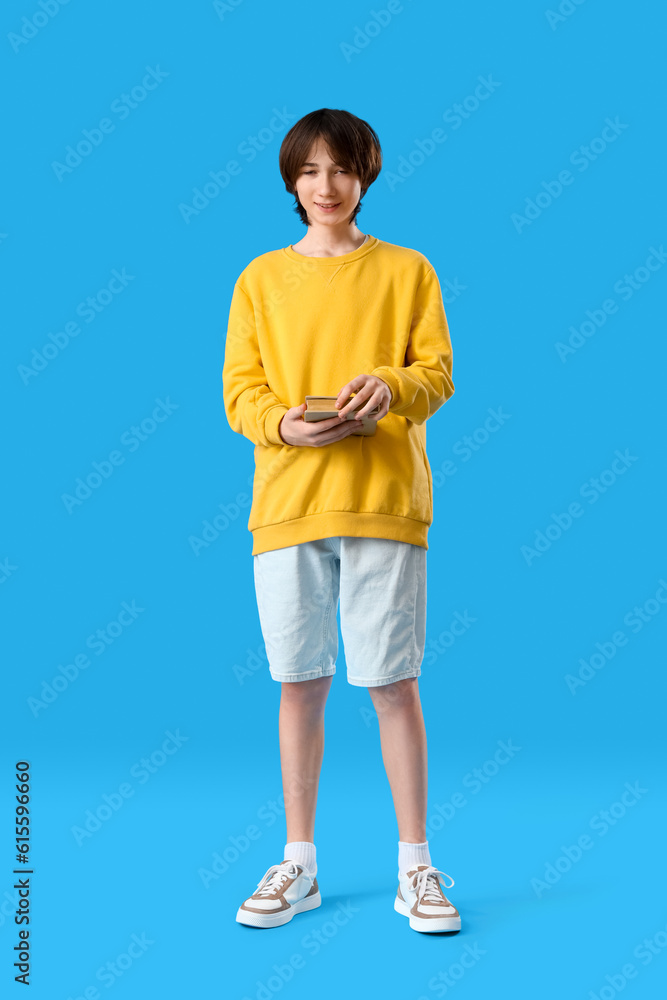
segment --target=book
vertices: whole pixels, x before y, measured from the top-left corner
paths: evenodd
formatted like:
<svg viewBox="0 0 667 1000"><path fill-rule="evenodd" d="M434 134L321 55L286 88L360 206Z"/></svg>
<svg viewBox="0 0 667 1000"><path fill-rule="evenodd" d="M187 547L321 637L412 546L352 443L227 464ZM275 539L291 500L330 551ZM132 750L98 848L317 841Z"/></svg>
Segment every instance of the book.
<svg viewBox="0 0 667 1000"><path fill-rule="evenodd" d="M327 396L306 395L305 400L307 407L302 417L307 422L327 419L338 415L339 411L335 406L336 396ZM369 436L375 434L377 421L364 416L358 421L359 427L354 430L352 434ZM346 420L354 419L355 411L351 411L346 414ZM381 408L378 404L370 413L379 413ZM353 398L355 394L351 394L348 400Z"/></svg>

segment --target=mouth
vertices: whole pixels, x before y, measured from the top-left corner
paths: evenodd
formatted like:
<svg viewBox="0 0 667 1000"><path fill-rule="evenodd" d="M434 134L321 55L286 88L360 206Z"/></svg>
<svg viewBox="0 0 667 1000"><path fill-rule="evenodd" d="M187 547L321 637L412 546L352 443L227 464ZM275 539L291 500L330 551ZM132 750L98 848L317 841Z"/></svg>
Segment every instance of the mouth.
<svg viewBox="0 0 667 1000"><path fill-rule="evenodd" d="M315 205L321 210L325 212L331 212L335 210L342 203L323 204L315 202Z"/></svg>

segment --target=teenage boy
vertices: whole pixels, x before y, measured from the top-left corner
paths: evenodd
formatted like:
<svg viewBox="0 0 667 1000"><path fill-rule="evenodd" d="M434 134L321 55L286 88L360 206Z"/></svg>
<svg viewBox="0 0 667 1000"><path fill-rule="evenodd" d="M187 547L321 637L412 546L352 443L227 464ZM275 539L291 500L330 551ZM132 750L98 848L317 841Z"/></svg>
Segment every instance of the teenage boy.
<svg viewBox="0 0 667 1000"><path fill-rule="evenodd" d="M432 865L426 836L427 748L418 685L425 644L427 531L432 521L432 476L425 449L425 423L453 393L451 342L437 275L424 254L362 233L355 222L363 197L380 172L383 154L372 126L346 111L323 108L304 116L287 132L278 155L281 174L307 232L298 243L262 254L248 264L237 279L231 302L223 371L224 406L231 428L254 442L255 473L249 521L258 612L272 679L281 682L279 739L286 822L284 859L271 866L237 912L236 921L258 927L276 927L319 905L314 822L324 740L324 707L336 667L338 603L349 684L367 687L378 716L383 760L392 792L399 833L397 911L408 917L411 929L429 932L460 930L460 914L442 892L442 872ZM306 394L337 396L338 416L311 423L303 420ZM378 407L374 435L355 434L359 419Z"/></svg>

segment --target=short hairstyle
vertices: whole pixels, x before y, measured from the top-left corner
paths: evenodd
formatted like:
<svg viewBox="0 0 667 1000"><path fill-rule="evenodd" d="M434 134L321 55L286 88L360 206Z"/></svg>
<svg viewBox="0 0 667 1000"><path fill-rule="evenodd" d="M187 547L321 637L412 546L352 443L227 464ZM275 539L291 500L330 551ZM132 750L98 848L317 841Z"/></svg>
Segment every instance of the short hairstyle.
<svg viewBox="0 0 667 1000"><path fill-rule="evenodd" d="M333 160L360 177L361 185L360 199L348 222L352 224L361 208L361 199L378 176L382 166L382 152L378 136L367 122L342 109L321 108L308 114L295 123L286 134L281 145L279 155L279 168L287 191L296 197L295 209L304 225L308 225L307 213L299 201L296 190L296 180L314 142L321 137L326 145Z"/></svg>

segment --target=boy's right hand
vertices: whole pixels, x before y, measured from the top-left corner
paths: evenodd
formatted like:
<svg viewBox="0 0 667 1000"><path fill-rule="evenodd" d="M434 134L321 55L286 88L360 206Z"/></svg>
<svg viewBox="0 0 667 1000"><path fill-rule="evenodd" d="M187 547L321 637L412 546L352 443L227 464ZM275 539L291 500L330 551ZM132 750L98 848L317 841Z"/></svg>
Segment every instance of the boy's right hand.
<svg viewBox="0 0 667 1000"><path fill-rule="evenodd" d="M302 417L306 409L306 402L289 409L284 415L279 425L279 433L284 442L289 445L318 447L329 444L347 437L354 432L356 424L354 419L349 420L337 416L319 421L306 422Z"/></svg>

